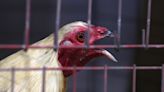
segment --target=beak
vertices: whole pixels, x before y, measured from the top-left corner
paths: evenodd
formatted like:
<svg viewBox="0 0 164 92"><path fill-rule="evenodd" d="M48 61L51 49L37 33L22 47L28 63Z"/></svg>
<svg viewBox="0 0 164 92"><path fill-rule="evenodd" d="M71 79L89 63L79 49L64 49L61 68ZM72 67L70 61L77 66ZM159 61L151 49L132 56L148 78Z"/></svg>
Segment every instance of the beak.
<svg viewBox="0 0 164 92"><path fill-rule="evenodd" d="M105 36L114 37L114 34L109 30L107 31L106 32Z"/></svg>
<svg viewBox="0 0 164 92"><path fill-rule="evenodd" d="M99 49L101 50L96 50L97 53L102 54L102 56L104 56L111 60L115 62L118 62L118 60L108 51L104 49Z"/></svg>
<svg viewBox="0 0 164 92"><path fill-rule="evenodd" d="M101 53L107 57L108 58L115 62L118 62L118 60L108 51L104 49L103 49L99 51L101 52L99 53ZM108 30L107 32L106 30L105 37L110 36L108 37L113 37L115 35L110 31Z"/></svg>
<svg viewBox="0 0 164 92"><path fill-rule="evenodd" d="M111 60L115 62L118 62L118 60L108 51L104 49L90 49L87 54L86 56L88 56L87 59L89 61L88 59L90 59L101 56L104 56ZM105 31L101 33L101 38L100 39L107 37L111 37L113 35L111 31L105 30L103 30Z"/></svg>

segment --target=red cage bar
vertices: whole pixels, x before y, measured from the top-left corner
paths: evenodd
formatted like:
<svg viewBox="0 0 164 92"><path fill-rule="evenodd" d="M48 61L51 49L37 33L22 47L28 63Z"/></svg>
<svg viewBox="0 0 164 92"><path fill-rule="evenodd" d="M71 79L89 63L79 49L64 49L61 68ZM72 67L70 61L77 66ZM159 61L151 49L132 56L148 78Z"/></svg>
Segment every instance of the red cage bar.
<svg viewBox="0 0 164 92"><path fill-rule="evenodd" d="M0 49L24 49L25 47L25 45L13 44L1 44L0 47ZM137 48L135 49L140 48L146 48L145 45L139 44L127 44L123 45L124 44L120 45L120 48L125 49L132 49L132 48L134 49ZM117 45L90 45L90 48L117 48ZM164 44L150 44L146 47L149 48L158 48L159 49L164 48ZM28 48L34 48L32 49L39 48L56 48L53 46L45 46L47 45L43 46L44 45L40 46L42 45L34 46L29 45ZM67 47L65 46L61 46L57 48L84 48L87 46L75 46L77 47L71 46Z"/></svg>
<svg viewBox="0 0 164 92"><path fill-rule="evenodd" d="M45 68L45 71L58 70L75 70L73 69L78 70L104 70L105 68L104 67L106 66L92 66L78 67L76 65L76 69L75 67L62 67L58 68L54 67L48 67L38 68L32 67L34 68L16 68L15 66L14 70L15 72L18 71L42 71L43 69L44 68ZM108 71L109 70L135 70L133 69L140 70L162 70L162 66L136 66L134 69L135 64L132 66L108 66L106 67ZM0 71L12 71L12 69L10 68L0 68Z"/></svg>

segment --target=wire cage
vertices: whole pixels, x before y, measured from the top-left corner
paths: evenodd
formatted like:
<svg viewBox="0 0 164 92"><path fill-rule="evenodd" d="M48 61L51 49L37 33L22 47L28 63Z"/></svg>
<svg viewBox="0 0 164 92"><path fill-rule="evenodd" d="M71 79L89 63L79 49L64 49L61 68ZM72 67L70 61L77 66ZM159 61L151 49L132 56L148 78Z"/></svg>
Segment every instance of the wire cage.
<svg viewBox="0 0 164 92"><path fill-rule="evenodd" d="M134 49L139 48L144 48L146 49L153 48L157 49L164 48L164 44L149 44L150 33L151 21L151 14L152 0L147 0L147 16L146 29L143 29L142 32L142 43L140 44L121 44L121 37L122 17L122 7L124 0L118 0L118 9L117 14L118 12L117 23L117 30L114 32L116 33L114 37L114 45L89 45L87 44L87 40L89 37L88 35L86 38L86 42L85 46L81 47L59 47L57 43L58 39L58 31L56 31L60 28L61 10L62 12L61 6L62 8L62 2L64 2L64 0L55 0L57 1L56 6L56 14L55 29L54 34L55 38L54 43L54 47L50 46L34 46L30 45L29 41L30 37L30 24L31 16L30 18L31 12L31 1L33 0L26 0L26 6L25 19L24 40L24 44L0 44L0 49L16 49L41 48L56 48L54 49L61 48L115 48L119 49L121 48L125 48L129 49L130 48ZM136 72L140 70L146 70L150 71L153 70L157 70L161 71L162 78L161 81L161 92L164 92L164 65L158 66L136 66L136 64L132 65L134 66L106 66L108 65L100 66L95 66L75 67L65 67L57 68L51 67L35 68L15 68L17 67L9 68L0 68L0 72L2 71L6 71L11 72L12 79L11 88L11 92L14 92L14 87L15 73L18 71L42 71L42 92L45 92L45 72L48 70L70 70L74 71L73 76L73 92L77 92L77 87L76 89L77 81L77 73L75 73L79 70L90 70L94 71L101 70L104 72L103 79L103 83L104 83L102 92L109 92L108 89L108 84L107 80L111 77L108 76L108 71L111 70L128 70L132 71L132 88L131 92L136 92ZM93 1L95 0L86 0L88 1L87 20L88 24L90 24L91 26L92 20L92 11Z"/></svg>

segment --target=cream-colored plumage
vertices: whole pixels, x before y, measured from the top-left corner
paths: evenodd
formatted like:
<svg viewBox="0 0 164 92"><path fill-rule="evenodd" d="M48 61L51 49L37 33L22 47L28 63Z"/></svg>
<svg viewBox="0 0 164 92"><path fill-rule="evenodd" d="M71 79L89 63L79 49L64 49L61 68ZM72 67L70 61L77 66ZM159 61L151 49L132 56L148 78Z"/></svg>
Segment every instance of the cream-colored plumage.
<svg viewBox="0 0 164 92"><path fill-rule="evenodd" d="M20 68L41 68L45 66L48 67L60 67L60 65L58 61L57 60L57 54L53 49L47 48L43 49L29 49L26 51L22 50L0 61L0 68L9 68L13 67ZM15 77L15 85L14 92L41 92L42 88L42 72L40 71L17 71ZM64 75L63 77L62 71L47 71L46 74L46 92L64 92ZM11 73L9 72L1 72L0 75L0 92L10 92L11 90ZM40 45L44 43L44 45L53 45L53 35L50 35L50 36L43 40L33 45Z"/></svg>
<svg viewBox="0 0 164 92"><path fill-rule="evenodd" d="M34 49L30 48L26 51L22 50L15 53L0 61L0 68L13 68L11 67L20 68L41 68L45 66L48 67L61 67L61 66L57 59L57 52L54 51L53 48L40 48ZM42 71L17 71L15 74L15 82L14 87L15 85L14 92L41 92L42 82ZM58 70L54 71L47 71L46 74L46 85L45 83L46 88L46 92L65 92L65 79L63 75L62 71ZM0 72L0 92L10 92L11 90L11 72ZM69 32L74 25L80 25L82 26L86 24L82 22L75 22L62 27L61 30L59 32L59 38L58 42L60 42L62 39L65 33ZM34 45L53 46L54 38L53 34L51 34L51 35L44 39L38 42L33 44Z"/></svg>

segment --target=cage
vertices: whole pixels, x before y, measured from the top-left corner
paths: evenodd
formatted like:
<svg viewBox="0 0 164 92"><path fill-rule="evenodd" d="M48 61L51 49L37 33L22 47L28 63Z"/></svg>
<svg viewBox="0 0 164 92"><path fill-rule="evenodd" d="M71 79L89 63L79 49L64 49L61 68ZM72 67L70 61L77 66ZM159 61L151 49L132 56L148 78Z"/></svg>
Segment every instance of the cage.
<svg viewBox="0 0 164 92"><path fill-rule="evenodd" d="M14 85L15 73L19 71L41 71L43 80L41 90L45 92L45 72L49 70L62 70L66 69L74 71L74 74L68 78L67 83L67 88L66 92L164 92L164 68L163 61L164 59L162 53L164 52L163 37L163 25L164 21L163 14L160 9L164 9L162 5L164 2L161 0L154 1L156 0L1 0L0 3L1 18L0 25L1 23L0 32L0 51L1 59L21 49L25 50L29 48L34 48L32 49L41 48L54 48L54 50L60 48L57 44L58 32L59 28L63 25L70 22L80 20L85 21L89 24L102 25L107 27L112 30L114 34L114 38L106 38L96 43L96 45L91 45L91 46L86 43L83 48L104 48L110 51L115 55L119 62L117 63L113 63L103 58L99 58L90 63L83 67L67 67L57 68L53 67L31 68L19 68L15 67L7 68L0 68L0 72L6 71L11 73L11 92L14 92ZM54 46L31 46L31 44L35 42L53 32L56 38L54 42ZM81 70L80 73L76 71Z"/></svg>

